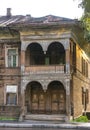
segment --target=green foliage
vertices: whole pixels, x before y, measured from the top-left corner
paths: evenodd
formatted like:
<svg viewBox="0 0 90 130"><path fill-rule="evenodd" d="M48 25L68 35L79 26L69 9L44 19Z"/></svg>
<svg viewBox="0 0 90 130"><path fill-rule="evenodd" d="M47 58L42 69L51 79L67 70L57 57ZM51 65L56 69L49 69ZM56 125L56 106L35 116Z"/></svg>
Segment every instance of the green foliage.
<svg viewBox="0 0 90 130"><path fill-rule="evenodd" d="M0 117L0 121L16 121L18 119L6 117Z"/></svg>
<svg viewBox="0 0 90 130"><path fill-rule="evenodd" d="M80 2L78 6L82 8L83 10L84 8L84 14L90 13L90 0L78 0ZM76 1L76 0L72 0L75 1Z"/></svg>
<svg viewBox="0 0 90 130"><path fill-rule="evenodd" d="M84 10L84 14L81 19L81 20L83 24L84 32L85 36L84 34L86 40L89 42L90 42L90 0L81 0L80 7L82 7Z"/></svg>
<svg viewBox="0 0 90 130"><path fill-rule="evenodd" d="M88 122L88 120L87 116L80 116L80 117L75 119L74 122Z"/></svg>
<svg viewBox="0 0 90 130"><path fill-rule="evenodd" d="M80 7L83 9L84 9L84 13L81 19L82 23L82 26L84 30L84 36L88 43L89 42L90 44L90 0L77 0L80 1L79 6Z"/></svg>
<svg viewBox="0 0 90 130"><path fill-rule="evenodd" d="M84 14L90 13L90 0L81 0L80 6L84 9Z"/></svg>
<svg viewBox="0 0 90 130"><path fill-rule="evenodd" d="M84 27L84 36L87 41L90 42L90 14L86 15L85 15L81 18L82 24L83 29Z"/></svg>

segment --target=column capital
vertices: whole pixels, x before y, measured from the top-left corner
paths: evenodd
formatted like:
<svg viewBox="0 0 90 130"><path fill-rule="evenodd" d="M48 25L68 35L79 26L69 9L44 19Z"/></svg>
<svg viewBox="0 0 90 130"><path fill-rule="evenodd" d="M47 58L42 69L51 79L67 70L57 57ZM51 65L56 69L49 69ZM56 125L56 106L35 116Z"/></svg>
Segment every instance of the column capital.
<svg viewBox="0 0 90 130"><path fill-rule="evenodd" d="M47 85L48 83L44 80L40 81L40 82L44 91L45 93L46 91L48 86Z"/></svg>
<svg viewBox="0 0 90 130"><path fill-rule="evenodd" d="M65 50L71 49L70 48L69 41L70 43L69 39L65 39L63 42Z"/></svg>
<svg viewBox="0 0 90 130"><path fill-rule="evenodd" d="M21 41L21 51L26 51L27 46L30 44L30 41Z"/></svg>
<svg viewBox="0 0 90 130"><path fill-rule="evenodd" d="M45 93L47 90L47 85L43 85L43 89Z"/></svg>

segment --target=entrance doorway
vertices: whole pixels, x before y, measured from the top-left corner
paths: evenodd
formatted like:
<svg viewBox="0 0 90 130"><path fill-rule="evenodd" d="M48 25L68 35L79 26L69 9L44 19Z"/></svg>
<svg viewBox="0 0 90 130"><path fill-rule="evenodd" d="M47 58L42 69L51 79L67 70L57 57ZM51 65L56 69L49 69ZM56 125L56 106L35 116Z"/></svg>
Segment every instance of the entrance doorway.
<svg viewBox="0 0 90 130"><path fill-rule="evenodd" d="M27 111L33 113L37 114L35 113L39 114L37 113L45 113L45 94L40 83L36 82L32 82L28 84L26 90L25 96L25 100L26 104L25 102L27 109Z"/></svg>
<svg viewBox="0 0 90 130"><path fill-rule="evenodd" d="M25 103L27 108L27 112L33 113L36 114L65 114L66 106L66 96L64 87L61 82L57 81L55 81L51 82L48 86L48 88L46 92L45 93L40 83L36 82L32 82L28 84L26 89L25 96Z"/></svg>
<svg viewBox="0 0 90 130"><path fill-rule="evenodd" d="M49 103L51 106L51 112L54 114L60 113L61 114L65 113L66 107L66 99L65 94L66 96L65 91L63 85L58 81L54 81L50 83L48 87L48 92L50 99L49 97L50 102L49 100L50 103Z"/></svg>

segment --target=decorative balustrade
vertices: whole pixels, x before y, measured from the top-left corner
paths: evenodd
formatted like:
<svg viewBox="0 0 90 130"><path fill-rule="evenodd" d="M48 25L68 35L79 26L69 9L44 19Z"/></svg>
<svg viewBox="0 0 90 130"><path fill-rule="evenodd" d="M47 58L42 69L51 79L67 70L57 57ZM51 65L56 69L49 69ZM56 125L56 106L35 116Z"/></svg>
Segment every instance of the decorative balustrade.
<svg viewBox="0 0 90 130"><path fill-rule="evenodd" d="M48 65L46 66L33 66L25 67L25 73L64 73L65 71L65 65Z"/></svg>

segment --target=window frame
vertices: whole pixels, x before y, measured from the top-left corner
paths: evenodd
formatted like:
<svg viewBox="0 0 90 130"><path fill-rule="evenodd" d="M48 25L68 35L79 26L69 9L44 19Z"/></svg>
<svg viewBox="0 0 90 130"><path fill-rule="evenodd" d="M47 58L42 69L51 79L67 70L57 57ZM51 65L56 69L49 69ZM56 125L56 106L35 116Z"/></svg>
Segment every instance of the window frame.
<svg viewBox="0 0 90 130"><path fill-rule="evenodd" d="M8 67L13 68L18 67L18 48L7 48L6 51L6 57L5 55L6 59L5 62L6 60L6 67ZM16 66L11 65L13 66L9 66L8 61L9 57L8 52L10 50L16 50ZM12 62L14 61L10 61ZM14 63L12 63L12 64L13 64Z"/></svg>
<svg viewBox="0 0 90 130"><path fill-rule="evenodd" d="M12 105L10 106L14 105L18 105L18 85L14 84L6 84L5 89L5 105ZM12 96L13 94L15 96L16 94L16 100L13 98L13 102L14 100L15 102L12 103L12 102L8 103L7 100L7 96L10 95ZM14 91L10 90L9 92L8 88L10 86L11 86L15 87L16 85L16 89ZM11 99L10 100L11 102Z"/></svg>
<svg viewBox="0 0 90 130"><path fill-rule="evenodd" d="M88 77L88 63L82 56L81 62L82 70L81 71L84 76Z"/></svg>

